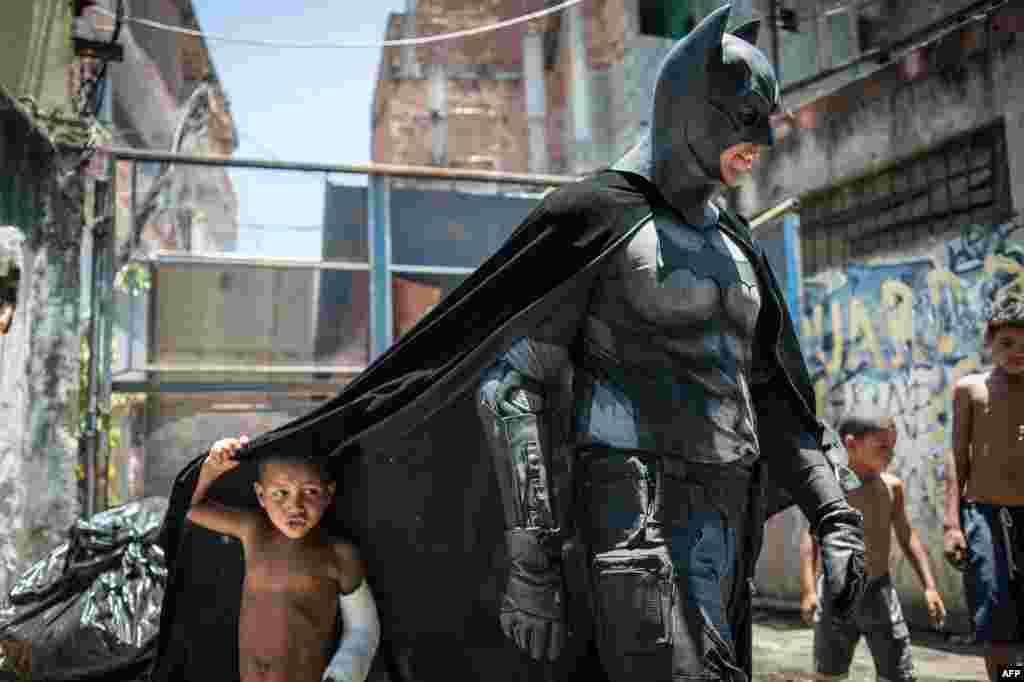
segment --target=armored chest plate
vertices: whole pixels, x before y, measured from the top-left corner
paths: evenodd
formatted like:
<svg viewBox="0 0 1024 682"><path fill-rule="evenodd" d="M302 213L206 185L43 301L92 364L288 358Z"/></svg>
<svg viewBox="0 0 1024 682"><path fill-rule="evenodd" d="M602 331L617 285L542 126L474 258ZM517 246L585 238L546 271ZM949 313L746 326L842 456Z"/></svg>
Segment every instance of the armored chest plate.
<svg viewBox="0 0 1024 682"><path fill-rule="evenodd" d="M591 302L584 333L584 382L590 391L578 413L578 427L584 440L619 447L677 451L697 461L731 461L757 452L749 388L753 339L761 301L755 270L742 249L716 225L697 227L683 224L672 215L656 214L610 261Z"/></svg>

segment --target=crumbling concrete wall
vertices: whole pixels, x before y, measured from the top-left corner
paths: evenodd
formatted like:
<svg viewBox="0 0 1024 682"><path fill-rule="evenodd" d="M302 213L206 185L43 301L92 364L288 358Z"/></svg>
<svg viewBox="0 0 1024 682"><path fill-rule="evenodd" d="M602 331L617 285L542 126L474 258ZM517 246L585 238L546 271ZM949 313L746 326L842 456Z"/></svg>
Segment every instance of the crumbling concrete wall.
<svg viewBox="0 0 1024 682"><path fill-rule="evenodd" d="M0 536L0 594L6 593L11 580L23 564L19 559L19 543L24 527L22 512L27 491L22 484L22 464L21 449L24 430L17 426L26 423L25 413L28 376L23 370L28 350L27 316L22 308L18 306L7 333L0 336L0 425L0 487L0 518L5 519ZM3 257L10 259L24 274L23 236L18 230L19 238L6 241Z"/></svg>
<svg viewBox="0 0 1024 682"><path fill-rule="evenodd" d="M1011 171L1017 167L1021 144L1013 144L1015 121L1021 110L1024 81L1021 35L993 31L990 69L984 25L975 25L901 58L869 76L795 109L795 125L777 129L778 141L755 168L753 179L739 194L739 209L746 214L755 214L784 199L831 186L870 171L891 160L908 157L958 133L970 130L1001 116L1007 116L1008 149L1011 154ZM1018 188L1024 177L1011 172L1011 180ZM1015 205L1020 206L1023 195L1015 188Z"/></svg>
<svg viewBox="0 0 1024 682"><path fill-rule="evenodd" d="M385 48L375 91L372 145L373 160L378 162L423 165L432 164L432 137L435 120L430 109L430 82L427 76L432 66L441 64L446 74L446 108L438 114L447 120L446 166L524 172L528 169L525 99L522 81L522 25L494 32L417 47L414 53L419 67L416 73L402 73L402 48ZM492 0L478 2L463 0L421 0L416 6L415 35L422 36L450 32L494 23L520 14L519 4ZM402 36L402 15L391 15L386 38L396 39Z"/></svg>
<svg viewBox="0 0 1024 682"><path fill-rule="evenodd" d="M22 181L34 184L39 219L36 224L20 226L25 235L21 252L21 269L16 312L9 335L5 336L0 381L0 517L4 520L0 534L0 594L6 593L12 580L24 569L58 544L80 511L77 473L81 330L79 324L82 215L82 180L80 174L62 169L42 144L32 149L21 169Z"/></svg>

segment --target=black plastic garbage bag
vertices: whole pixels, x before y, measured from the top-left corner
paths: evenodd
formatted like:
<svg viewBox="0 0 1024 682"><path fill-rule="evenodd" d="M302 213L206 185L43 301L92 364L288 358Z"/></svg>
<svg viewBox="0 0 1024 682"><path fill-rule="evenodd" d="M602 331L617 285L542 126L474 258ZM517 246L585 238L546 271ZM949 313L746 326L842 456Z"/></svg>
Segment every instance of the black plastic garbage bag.
<svg viewBox="0 0 1024 682"><path fill-rule="evenodd" d="M29 679L33 682L142 679L154 654L166 577L163 550L156 542L167 507L167 498L151 497L117 507L76 523L69 529L68 540L35 564L16 581L0 608L0 680Z"/></svg>

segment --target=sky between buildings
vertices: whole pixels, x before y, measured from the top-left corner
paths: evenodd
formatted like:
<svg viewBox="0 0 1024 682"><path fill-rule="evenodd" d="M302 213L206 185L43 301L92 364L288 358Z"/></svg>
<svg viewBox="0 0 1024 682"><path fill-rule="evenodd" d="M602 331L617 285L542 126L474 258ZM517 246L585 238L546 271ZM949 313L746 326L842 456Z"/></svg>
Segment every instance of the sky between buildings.
<svg viewBox="0 0 1024 682"><path fill-rule="evenodd" d="M370 115L374 85L381 56L381 48L297 49L243 46L208 39L207 44L220 79L226 91L239 134L237 156L320 163L364 163L370 160ZM192 0L203 32L235 38L313 42L377 43L383 40L388 13L404 11L405 0L295 0L286 2L263 0ZM239 254L313 258L320 256L325 175L242 170L231 172L240 201ZM364 185L364 176L332 177L332 181Z"/></svg>

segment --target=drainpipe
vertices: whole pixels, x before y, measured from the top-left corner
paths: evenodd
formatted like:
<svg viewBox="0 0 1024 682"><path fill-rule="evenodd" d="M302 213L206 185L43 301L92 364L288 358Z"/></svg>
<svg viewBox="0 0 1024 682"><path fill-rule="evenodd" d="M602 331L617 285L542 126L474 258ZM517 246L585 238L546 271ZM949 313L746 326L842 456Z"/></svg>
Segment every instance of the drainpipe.
<svg viewBox="0 0 1024 682"><path fill-rule="evenodd" d="M446 64L438 62L429 65L429 106L431 122L432 165L443 166L447 165L448 122L447 117L447 81Z"/></svg>
<svg viewBox="0 0 1024 682"><path fill-rule="evenodd" d="M403 45L400 49L401 53L400 64L401 78L418 78L420 74L415 45ZM406 0L406 5L402 20L402 38L407 39L416 37L416 0Z"/></svg>
<svg viewBox="0 0 1024 682"><path fill-rule="evenodd" d="M570 103L572 112L573 126L574 159L572 173L584 173L592 170L593 156L593 139L589 74L583 16L581 4L575 4L568 9L568 22L569 45L571 53Z"/></svg>
<svg viewBox="0 0 1024 682"><path fill-rule="evenodd" d="M524 83L525 89L529 152L528 169L530 173L548 173L550 165L546 135L546 100L543 57L543 34L529 22L522 41Z"/></svg>
<svg viewBox="0 0 1024 682"><path fill-rule="evenodd" d="M101 259L100 253L106 239L107 220L100 220L92 229L89 298L90 328L88 365L87 370L87 386L88 396L84 432L82 436L85 446L85 465L86 495L84 515L86 519L99 511L101 480L107 472L101 472L99 457L99 445L100 435L98 426L99 406L99 372L101 335L100 331L101 319L98 302L99 295Z"/></svg>

